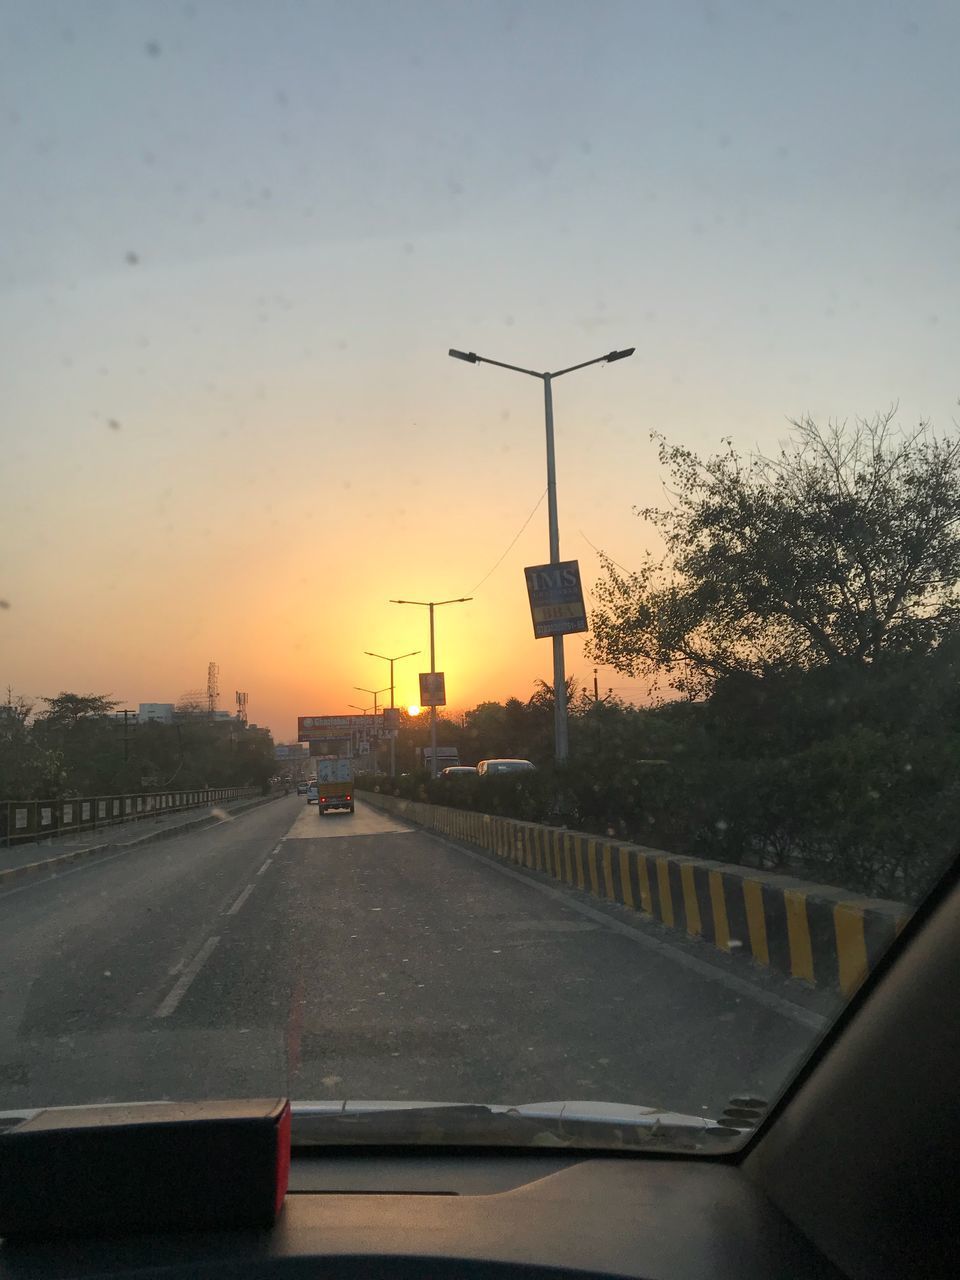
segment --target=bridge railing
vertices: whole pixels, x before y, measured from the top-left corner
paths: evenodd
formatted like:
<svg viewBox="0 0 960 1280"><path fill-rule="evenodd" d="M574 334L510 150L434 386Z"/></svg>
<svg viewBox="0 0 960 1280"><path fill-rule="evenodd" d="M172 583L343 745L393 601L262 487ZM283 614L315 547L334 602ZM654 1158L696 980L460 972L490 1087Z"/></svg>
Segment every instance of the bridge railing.
<svg viewBox="0 0 960 1280"><path fill-rule="evenodd" d="M0 800L0 847L40 841L53 837L80 832L235 800L257 793L257 789L248 787L219 787L215 788L169 788L164 790L116 795L30 800Z"/></svg>

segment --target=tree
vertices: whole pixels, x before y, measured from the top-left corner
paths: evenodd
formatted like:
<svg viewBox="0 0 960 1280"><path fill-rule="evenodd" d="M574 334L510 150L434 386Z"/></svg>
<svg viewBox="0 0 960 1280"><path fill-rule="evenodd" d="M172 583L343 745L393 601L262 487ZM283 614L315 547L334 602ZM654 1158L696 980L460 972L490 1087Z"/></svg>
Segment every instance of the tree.
<svg viewBox="0 0 960 1280"><path fill-rule="evenodd" d="M639 570L628 573L603 556L604 577L597 585L591 649L593 658L631 676L662 677L677 691L695 698L709 694L719 679L740 673L758 676L837 663L868 667L886 654L930 652L960 619L960 440L937 437L925 422L908 434L895 429L893 410L870 421L819 427L810 419L794 422L795 438L772 459L755 453L744 458L726 440L725 451L704 461L689 449L660 440L659 457L670 476L674 505L637 512L659 532L665 546L662 557L649 554Z"/></svg>
<svg viewBox="0 0 960 1280"><path fill-rule="evenodd" d="M56 697L43 697L42 701L47 704L47 711L41 716L47 723L72 727L83 721L108 717L119 704L116 700L111 700L108 696L91 694L81 695L61 691Z"/></svg>
<svg viewBox="0 0 960 1280"><path fill-rule="evenodd" d="M56 794L62 781L63 760L60 752L45 749L35 741L28 724L33 708L32 702L22 696L13 697L9 692L7 702L0 705L0 799L29 799Z"/></svg>

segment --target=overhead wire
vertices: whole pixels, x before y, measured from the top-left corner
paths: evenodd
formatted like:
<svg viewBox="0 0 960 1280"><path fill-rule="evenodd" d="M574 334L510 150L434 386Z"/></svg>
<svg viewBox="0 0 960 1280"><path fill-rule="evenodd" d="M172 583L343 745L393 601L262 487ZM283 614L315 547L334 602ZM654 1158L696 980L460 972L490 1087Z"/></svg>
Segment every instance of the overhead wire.
<svg viewBox="0 0 960 1280"><path fill-rule="evenodd" d="M473 595L492 575L510 552L532 519L547 493L546 487L520 528L505 550L492 567L479 581L474 587L470 588L469 594Z"/></svg>
<svg viewBox="0 0 960 1280"><path fill-rule="evenodd" d="M581 536L595 552L628 574L633 572L625 566L621 564L599 548L589 539L581 529L579 532Z"/></svg>

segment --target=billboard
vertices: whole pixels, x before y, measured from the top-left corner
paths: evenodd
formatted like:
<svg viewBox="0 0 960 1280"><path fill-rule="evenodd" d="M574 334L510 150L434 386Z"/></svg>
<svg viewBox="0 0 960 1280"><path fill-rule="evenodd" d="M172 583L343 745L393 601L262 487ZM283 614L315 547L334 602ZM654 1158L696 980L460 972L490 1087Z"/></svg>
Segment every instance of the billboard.
<svg viewBox="0 0 960 1280"><path fill-rule="evenodd" d="M582 590L578 561L572 560L550 564L527 567L524 570L535 638L542 638L589 630Z"/></svg>
<svg viewBox="0 0 960 1280"><path fill-rule="evenodd" d="M298 717L298 740L303 741L350 735L361 732L368 736L379 736L380 724L380 716L349 715L337 716L317 715Z"/></svg>
<svg viewBox="0 0 960 1280"><path fill-rule="evenodd" d="M445 678L443 672L419 673L420 695L420 706L446 706L445 689Z"/></svg>
<svg viewBox="0 0 960 1280"><path fill-rule="evenodd" d="M385 708L382 713L383 729L390 731L399 729L400 725L400 712L399 708Z"/></svg>

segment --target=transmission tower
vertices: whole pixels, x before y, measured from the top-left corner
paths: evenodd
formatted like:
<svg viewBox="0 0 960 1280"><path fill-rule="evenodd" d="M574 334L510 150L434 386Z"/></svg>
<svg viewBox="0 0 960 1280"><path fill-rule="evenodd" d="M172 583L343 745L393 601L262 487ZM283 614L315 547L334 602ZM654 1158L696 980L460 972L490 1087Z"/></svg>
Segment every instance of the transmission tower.
<svg viewBox="0 0 960 1280"><path fill-rule="evenodd" d="M247 723L247 710L248 694L245 692L236 691L237 718L245 726Z"/></svg>
<svg viewBox="0 0 960 1280"><path fill-rule="evenodd" d="M207 692L207 708L208 714L212 720L217 708L217 704L219 696L219 670L217 662L211 661L208 665Z"/></svg>

